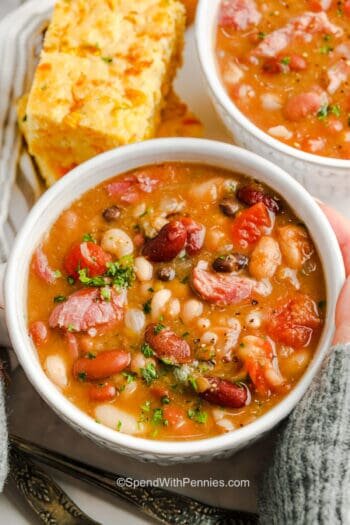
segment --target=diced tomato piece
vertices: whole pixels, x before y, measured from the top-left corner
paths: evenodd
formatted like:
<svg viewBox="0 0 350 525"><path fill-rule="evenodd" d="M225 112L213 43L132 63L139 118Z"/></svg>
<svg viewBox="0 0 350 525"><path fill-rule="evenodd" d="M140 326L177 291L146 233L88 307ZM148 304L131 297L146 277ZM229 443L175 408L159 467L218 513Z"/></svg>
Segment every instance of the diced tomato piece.
<svg viewBox="0 0 350 525"><path fill-rule="evenodd" d="M268 331L270 336L277 342L296 348L300 348L308 345L310 341L314 331L320 327L321 322L315 302L306 294L299 293L295 297L285 300L282 304L272 311L268 325Z"/></svg>
<svg viewBox="0 0 350 525"><path fill-rule="evenodd" d="M184 409L177 405L172 404L165 406L163 409L163 416L168 422L170 426L177 428L179 428L186 424L186 414Z"/></svg>
<svg viewBox="0 0 350 525"><path fill-rule="evenodd" d="M92 401L103 402L109 401L113 399L116 395L116 387L109 383L103 383L105 384L97 385L92 385L89 390L89 396Z"/></svg>
<svg viewBox="0 0 350 525"><path fill-rule="evenodd" d="M350 17L350 0L346 0L343 5L343 11L345 15Z"/></svg>
<svg viewBox="0 0 350 525"><path fill-rule="evenodd" d="M107 263L111 261L112 259L111 255L107 253L98 245L90 241L74 245L73 246L64 259L64 268L68 275L75 278L78 278L78 270L85 268L88 270L89 277L94 277L103 274L107 268Z"/></svg>
<svg viewBox="0 0 350 525"><path fill-rule="evenodd" d="M30 324L29 331L31 337L35 345L38 347L47 342L49 334L47 326L44 322L40 321L37 321Z"/></svg>
<svg viewBox="0 0 350 525"><path fill-rule="evenodd" d="M271 226L271 219L267 207L261 202L260 202L241 212L236 216L232 225L232 237L234 245L240 248L245 249L254 244L259 240L263 233L264 228Z"/></svg>

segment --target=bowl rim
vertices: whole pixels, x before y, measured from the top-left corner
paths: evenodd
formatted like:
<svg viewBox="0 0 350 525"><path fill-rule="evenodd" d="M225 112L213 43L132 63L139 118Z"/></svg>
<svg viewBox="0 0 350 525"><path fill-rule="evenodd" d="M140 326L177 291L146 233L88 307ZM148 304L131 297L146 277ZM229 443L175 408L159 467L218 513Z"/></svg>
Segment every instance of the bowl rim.
<svg viewBox="0 0 350 525"><path fill-rule="evenodd" d="M201 139L170 138L152 140L111 150L92 159L77 167L47 190L31 210L15 241L7 266L5 278L5 314L11 340L18 358L28 378L43 399L65 420L85 433L114 449L120 447L135 456L143 455L152 459L172 458L178 461L184 460L188 457L203 457L231 449L235 450L268 431L287 416L304 394L318 370L329 348L333 332L336 301L345 278L344 266L339 246L334 233L324 214L311 196L298 182L276 165L253 153L229 144ZM143 159L148 156L167 157L171 161L176 152L182 155L186 163L189 157L198 158L189 162L220 166L220 159L224 158L226 162L241 163L271 179L271 186L278 185L280 193L286 194L303 208L315 225L310 229L314 237L317 225L320 238L318 249L322 244L326 255L323 261L325 278L327 283L327 317L325 327L316 353L308 368L291 392L279 403L252 423L235 431L211 438L189 441L157 441L121 433L98 423L68 400L47 377L36 356L26 328L26 311L23 307L23 288L26 282L30 262L26 260L27 268L21 268L22 277L18 277L18 263L31 235L35 237L35 231L45 210L61 197L66 200L66 204L57 206L58 210L50 225L64 209L68 208L73 201L103 180L108 180L112 175L90 184L83 190L77 189L85 174L87 179L104 167L112 166L114 171L118 174L118 165L132 161L140 166L148 164ZM37 233L37 244L43 238ZM205 162L204 157L213 159ZM120 175L128 170L122 169ZM30 247L32 254L35 246Z"/></svg>
<svg viewBox="0 0 350 525"><path fill-rule="evenodd" d="M350 160L321 156L303 151L288 145L271 136L253 123L236 105L229 96L220 77L215 56L213 41L216 34L216 29L217 13L221 0L199 0L195 24L195 35L197 51L201 67L207 82L214 96L220 104L230 116L254 136L271 148L277 150L283 154L298 160L329 168L350 169Z"/></svg>

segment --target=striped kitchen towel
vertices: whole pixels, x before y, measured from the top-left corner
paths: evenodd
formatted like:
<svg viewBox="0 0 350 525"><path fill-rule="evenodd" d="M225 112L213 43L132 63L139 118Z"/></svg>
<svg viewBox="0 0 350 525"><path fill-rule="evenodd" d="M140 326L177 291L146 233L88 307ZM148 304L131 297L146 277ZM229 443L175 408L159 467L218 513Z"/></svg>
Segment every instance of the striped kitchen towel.
<svg viewBox="0 0 350 525"><path fill-rule="evenodd" d="M5 262L15 235L25 218L29 210L42 191L41 183L32 160L22 145L22 140L16 125L16 103L20 96L28 90L31 83L41 47L43 32L47 26L54 2L54 0L34 0L24 4L19 8L3 17L0 23L0 61L1 65L0 86L0 236L0 264ZM6 8L14 8L18 6L18 1L1 0L0 12L2 16Z"/></svg>

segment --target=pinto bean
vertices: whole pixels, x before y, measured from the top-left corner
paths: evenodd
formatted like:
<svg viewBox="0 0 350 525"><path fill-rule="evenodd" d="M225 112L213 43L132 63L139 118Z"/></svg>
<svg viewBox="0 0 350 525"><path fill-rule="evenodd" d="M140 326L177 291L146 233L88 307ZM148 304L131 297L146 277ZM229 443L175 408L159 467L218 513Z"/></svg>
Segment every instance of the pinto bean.
<svg viewBox="0 0 350 525"><path fill-rule="evenodd" d="M235 198L231 197L226 197L220 202L219 207L223 214L229 217L233 217L237 213L240 208L240 206L238 202Z"/></svg>
<svg viewBox="0 0 350 525"><path fill-rule="evenodd" d="M98 385L92 385L89 390L89 397L92 401L103 402L108 401L112 399L116 396L116 390L115 386L114 386L109 383L104 383L106 384Z"/></svg>
<svg viewBox="0 0 350 525"><path fill-rule="evenodd" d="M114 205L105 209L102 214L103 217L106 222L111 222L116 220L120 218L121 214L121 210L118 206Z"/></svg>
<svg viewBox="0 0 350 525"><path fill-rule="evenodd" d="M209 388L203 392L199 393L201 397L210 403L231 408L240 408L246 405L248 397L248 388L239 386L229 381L215 377L205 377L209 384Z"/></svg>
<svg viewBox="0 0 350 525"><path fill-rule="evenodd" d="M294 121L298 121L304 118L310 114L316 114L321 107L323 98L319 93L313 92L308 92L292 96L287 102L284 111L285 116L287 120Z"/></svg>
<svg viewBox="0 0 350 525"><path fill-rule="evenodd" d="M76 378L85 380L98 380L107 378L118 373L127 367L130 363L130 353L122 350L111 350L113 351L108 351L98 354L96 358L92 359L86 358L81 358L76 361L73 367L73 373Z"/></svg>
<svg viewBox="0 0 350 525"><path fill-rule="evenodd" d="M152 322L146 329L145 334L145 341L151 346L158 358L166 360L174 364L183 364L191 361L191 350L189 344L167 327L163 327Z"/></svg>
<svg viewBox="0 0 350 525"><path fill-rule="evenodd" d="M187 232L185 226L179 221L174 220L164 225L161 229L156 237L147 241L146 242L143 249L143 255L144 255L154 262L168 262L175 258L181 251L185 245L187 237Z"/></svg>

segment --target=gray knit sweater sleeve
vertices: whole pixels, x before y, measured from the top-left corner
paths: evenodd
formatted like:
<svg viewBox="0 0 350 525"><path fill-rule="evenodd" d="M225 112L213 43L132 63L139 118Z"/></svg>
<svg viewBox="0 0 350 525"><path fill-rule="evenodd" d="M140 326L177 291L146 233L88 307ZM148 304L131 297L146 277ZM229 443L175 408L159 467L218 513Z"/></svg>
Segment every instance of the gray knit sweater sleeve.
<svg viewBox="0 0 350 525"><path fill-rule="evenodd" d="M8 441L6 419L5 408L3 383L0 378L0 492L2 491L4 483L6 478L8 467L7 459L8 445Z"/></svg>
<svg viewBox="0 0 350 525"><path fill-rule="evenodd" d="M273 457L260 483L259 494L260 525L350 525L350 344L333 347L320 373L311 386L309 390L280 430L275 447Z"/></svg>

